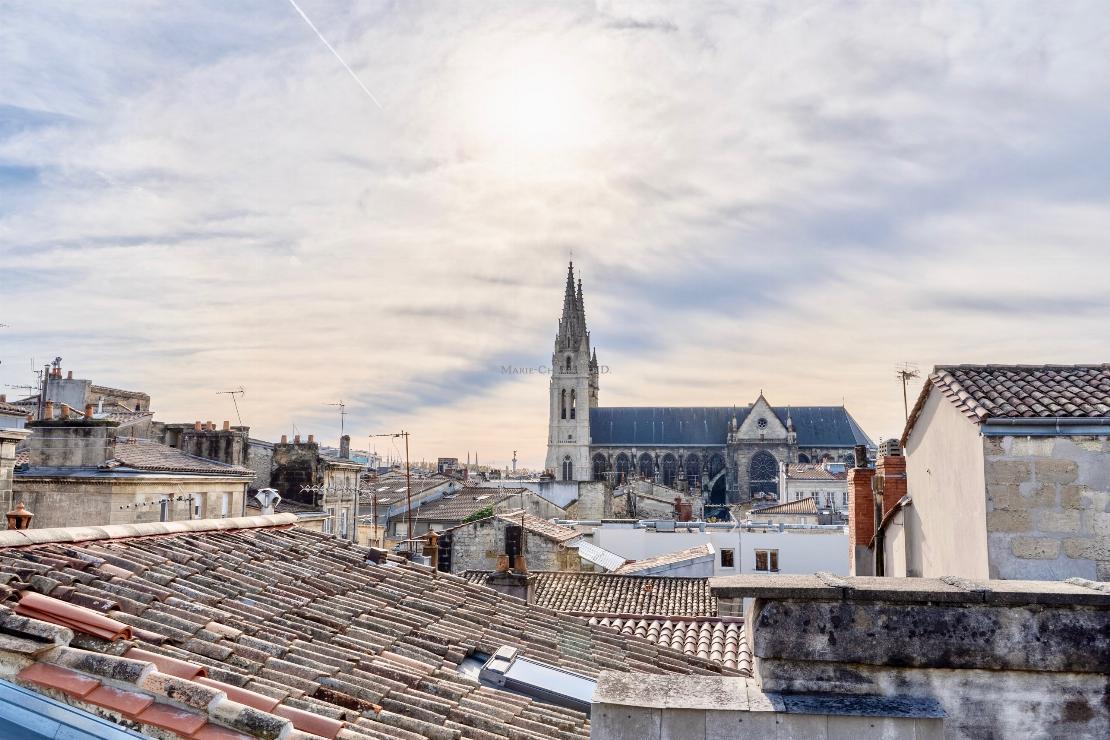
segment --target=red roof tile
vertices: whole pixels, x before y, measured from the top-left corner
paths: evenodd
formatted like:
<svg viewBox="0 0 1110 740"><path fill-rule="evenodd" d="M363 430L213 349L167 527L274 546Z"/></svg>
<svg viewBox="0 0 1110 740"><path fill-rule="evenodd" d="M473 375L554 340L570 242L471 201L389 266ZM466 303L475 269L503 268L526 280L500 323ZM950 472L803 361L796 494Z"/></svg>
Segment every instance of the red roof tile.
<svg viewBox="0 0 1110 740"><path fill-rule="evenodd" d="M207 723L206 715L160 703L153 703L139 714L137 718L140 722L172 731L180 735L188 736L193 734Z"/></svg>
<svg viewBox="0 0 1110 740"><path fill-rule="evenodd" d="M105 685L101 685L85 697L86 701L112 710L131 717L135 717L155 702L152 696L139 692L119 689Z"/></svg>
<svg viewBox="0 0 1110 740"><path fill-rule="evenodd" d="M17 676L20 680L34 683L38 685L59 690L71 695L79 697L85 697L94 691L101 683L97 680L76 671L45 663L35 663L21 670Z"/></svg>

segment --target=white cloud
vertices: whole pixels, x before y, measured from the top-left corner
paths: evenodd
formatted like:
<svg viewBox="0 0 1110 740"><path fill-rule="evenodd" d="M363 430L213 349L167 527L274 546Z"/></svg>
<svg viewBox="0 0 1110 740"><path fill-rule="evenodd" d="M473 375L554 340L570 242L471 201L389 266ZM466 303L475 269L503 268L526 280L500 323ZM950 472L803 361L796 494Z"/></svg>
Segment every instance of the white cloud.
<svg viewBox="0 0 1110 740"><path fill-rule="evenodd" d="M81 375L149 391L164 419L225 418L231 412L216 391L243 384L245 420L267 437L297 426L327 438L339 427L328 402L345 397L357 433L409 428L420 457L482 449L483 460L540 464L545 440L546 380L505 377L499 366L547 362L570 249L585 272L587 310L600 358L613 369L602 381L602 403L743 404L763 388L774 403L846 403L873 435L897 433L902 398L892 372L898 361L1105 361L1104 290L1110 82L1101 43L1110 21L1104 4L859 3L682 4L649 2L374 5L304 0L302 7L385 106L376 109L291 9L281 4L22 5L8 10L0 39L0 306L0 383L26 383L27 358L60 355Z"/></svg>

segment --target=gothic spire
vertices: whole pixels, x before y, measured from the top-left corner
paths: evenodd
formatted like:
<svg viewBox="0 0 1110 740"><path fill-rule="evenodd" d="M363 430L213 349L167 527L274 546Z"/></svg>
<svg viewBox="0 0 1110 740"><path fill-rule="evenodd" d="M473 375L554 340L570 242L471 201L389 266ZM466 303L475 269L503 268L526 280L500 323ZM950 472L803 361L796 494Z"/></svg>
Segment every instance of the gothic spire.
<svg viewBox="0 0 1110 740"><path fill-rule="evenodd" d="M573 262L569 263L565 292L562 321L568 323L573 319L574 315L577 311L578 300L576 295L574 281Z"/></svg>

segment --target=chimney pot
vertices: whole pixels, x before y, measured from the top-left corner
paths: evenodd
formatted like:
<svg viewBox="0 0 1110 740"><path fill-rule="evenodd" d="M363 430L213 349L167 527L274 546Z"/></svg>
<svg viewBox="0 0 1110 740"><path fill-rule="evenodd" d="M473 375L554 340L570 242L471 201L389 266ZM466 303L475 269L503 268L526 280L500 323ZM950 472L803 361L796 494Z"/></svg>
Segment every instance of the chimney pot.
<svg viewBox="0 0 1110 740"><path fill-rule="evenodd" d="M223 425L223 431L230 431L230 424L229 420L224 420Z"/></svg>
<svg viewBox="0 0 1110 740"><path fill-rule="evenodd" d="M0 402L5 402L7 401L6 396L6 394L0 394Z"/></svg>
<svg viewBox="0 0 1110 740"><path fill-rule="evenodd" d="M281 444L287 444L288 442L288 436L283 434L281 437Z"/></svg>
<svg viewBox="0 0 1110 740"><path fill-rule="evenodd" d="M86 418L92 418L94 411L94 404L86 404L84 414Z"/></svg>
<svg viewBox="0 0 1110 740"><path fill-rule="evenodd" d="M52 401L46 401L45 405L44 414L44 418L48 420L53 419L54 413L54 405Z"/></svg>
<svg viewBox="0 0 1110 740"><path fill-rule="evenodd" d="M61 412L60 414L62 419L68 419L70 415L68 405L63 404L61 407Z"/></svg>
<svg viewBox="0 0 1110 740"><path fill-rule="evenodd" d="M301 440L300 435L298 434L294 436L294 444L300 444Z"/></svg>
<svg viewBox="0 0 1110 740"><path fill-rule="evenodd" d="M12 510L6 513L7 525L7 529L23 530L28 529L33 518L34 514L26 510L23 503L19 502Z"/></svg>
<svg viewBox="0 0 1110 740"><path fill-rule="evenodd" d="M313 434L309 434L307 438L307 442L310 444L314 443L314 436Z"/></svg>
<svg viewBox="0 0 1110 740"><path fill-rule="evenodd" d="M73 371L71 370L67 372L67 380L72 380L73 378Z"/></svg>
<svg viewBox="0 0 1110 740"><path fill-rule="evenodd" d="M205 425L206 429L210 431L215 429L214 424L211 420L208 420Z"/></svg>

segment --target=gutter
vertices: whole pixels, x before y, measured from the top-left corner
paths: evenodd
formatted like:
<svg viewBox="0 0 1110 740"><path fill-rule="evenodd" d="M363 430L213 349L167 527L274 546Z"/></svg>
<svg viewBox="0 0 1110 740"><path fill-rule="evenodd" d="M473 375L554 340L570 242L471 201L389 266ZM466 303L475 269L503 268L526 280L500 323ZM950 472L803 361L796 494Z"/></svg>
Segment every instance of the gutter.
<svg viewBox="0 0 1110 740"><path fill-rule="evenodd" d="M1019 418L1001 417L985 419L981 426L981 433L985 436L1040 436L1085 435L1103 436L1110 435L1110 417L1045 417Z"/></svg>

